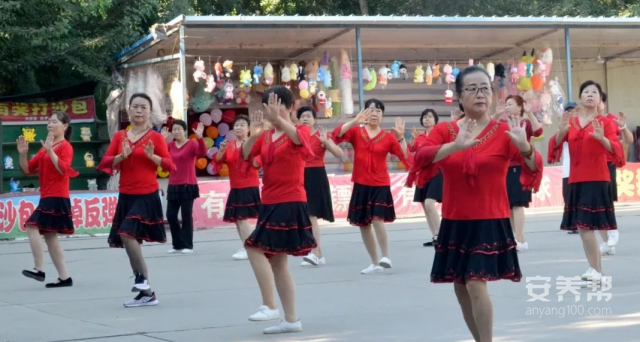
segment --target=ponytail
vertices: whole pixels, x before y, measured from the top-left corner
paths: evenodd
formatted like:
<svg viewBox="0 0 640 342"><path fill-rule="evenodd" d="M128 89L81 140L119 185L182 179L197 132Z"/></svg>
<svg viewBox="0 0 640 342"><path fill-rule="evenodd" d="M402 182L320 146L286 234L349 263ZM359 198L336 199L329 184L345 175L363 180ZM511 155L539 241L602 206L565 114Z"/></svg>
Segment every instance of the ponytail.
<svg viewBox="0 0 640 342"><path fill-rule="evenodd" d="M68 141L70 141L73 133L73 127L69 124L64 133L64 138Z"/></svg>

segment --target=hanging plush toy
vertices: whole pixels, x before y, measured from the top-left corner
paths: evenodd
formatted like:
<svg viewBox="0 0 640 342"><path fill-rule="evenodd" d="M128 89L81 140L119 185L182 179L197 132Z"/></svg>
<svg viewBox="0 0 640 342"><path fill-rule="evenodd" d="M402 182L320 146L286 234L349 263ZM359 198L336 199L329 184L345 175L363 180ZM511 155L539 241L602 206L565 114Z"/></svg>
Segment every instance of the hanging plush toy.
<svg viewBox="0 0 640 342"><path fill-rule="evenodd" d="M385 66L387 71L387 77L388 81L392 80L394 77L391 69L387 66Z"/></svg>
<svg viewBox="0 0 640 342"><path fill-rule="evenodd" d="M432 85L433 79L433 72L431 68L430 64L427 65L426 74L426 84L428 85Z"/></svg>
<svg viewBox="0 0 640 342"><path fill-rule="evenodd" d="M263 72L263 69L261 65L257 64L254 66L253 73L253 84L257 85L260 84L260 80L262 76Z"/></svg>
<svg viewBox="0 0 640 342"><path fill-rule="evenodd" d="M252 79L251 72L250 70L245 69L240 71L240 87L242 88L246 87L250 87Z"/></svg>
<svg viewBox="0 0 640 342"><path fill-rule="evenodd" d="M512 65L510 69L510 79L511 83L517 83L520 77L518 68L514 65Z"/></svg>
<svg viewBox="0 0 640 342"><path fill-rule="evenodd" d="M312 96L316 94L317 90L317 81L313 79L312 79L308 82L309 88L309 92Z"/></svg>
<svg viewBox="0 0 640 342"><path fill-rule="evenodd" d="M224 86L225 98L227 100L233 100L234 98L234 90L235 88L231 80L227 80Z"/></svg>
<svg viewBox="0 0 640 342"><path fill-rule="evenodd" d="M328 66L323 66L319 69L323 70L323 84L326 89L328 89L332 87L332 81L333 81L331 73Z"/></svg>
<svg viewBox="0 0 640 342"><path fill-rule="evenodd" d="M546 47L541 51L541 55L540 59L545 66L544 75L546 77L548 77L550 73L552 67L553 61L553 53L551 48L550 47Z"/></svg>
<svg viewBox="0 0 640 342"><path fill-rule="evenodd" d="M245 105L249 104L251 99L250 98L249 94L245 91L243 90L241 90L237 92L236 97L236 103L240 105Z"/></svg>
<svg viewBox="0 0 640 342"><path fill-rule="evenodd" d="M454 67L451 73L454 77L454 78L457 77L460 72L460 70L457 66L455 67Z"/></svg>
<svg viewBox="0 0 640 342"><path fill-rule="evenodd" d="M326 95L324 91L320 90L317 95L318 105L321 107L325 107L326 103Z"/></svg>
<svg viewBox="0 0 640 342"><path fill-rule="evenodd" d="M440 65L437 63L435 63L433 67L433 77L434 79L439 78L441 73L440 69Z"/></svg>
<svg viewBox="0 0 640 342"><path fill-rule="evenodd" d="M325 106L325 117L330 118L334 115L333 114L332 101L330 97L328 98L327 98Z"/></svg>
<svg viewBox="0 0 640 342"><path fill-rule="evenodd" d="M370 69L365 68L362 70L363 74L363 78L365 74L368 75L367 79L369 79L368 83L364 86L364 90L369 91L375 88L377 84L377 74L374 68L370 68Z"/></svg>
<svg viewBox="0 0 640 342"><path fill-rule="evenodd" d="M269 86L270 86L273 84L274 78L274 73L273 66L269 63L265 66L264 71L264 76L265 84Z"/></svg>
<svg viewBox="0 0 640 342"><path fill-rule="evenodd" d="M94 157L90 152L86 152L84 156L84 158L85 164L87 168L91 168L95 167L95 164Z"/></svg>
<svg viewBox="0 0 640 342"><path fill-rule="evenodd" d="M299 87L298 85L300 97L306 99L310 97L309 86L308 82L304 80L299 82Z"/></svg>
<svg viewBox="0 0 640 342"><path fill-rule="evenodd" d="M542 72L543 71L538 68L531 78L531 82L532 88L535 91L541 91L544 87L544 77ZM542 65L544 68L544 64L539 64Z"/></svg>
<svg viewBox="0 0 640 342"><path fill-rule="evenodd" d="M290 89L290 82L291 80L289 70L286 66L282 66L281 69L281 81L282 85L283 85L289 89Z"/></svg>
<svg viewBox="0 0 640 342"><path fill-rule="evenodd" d="M306 64L303 60L298 67L298 81L302 81L306 80L305 68Z"/></svg>
<svg viewBox="0 0 640 342"><path fill-rule="evenodd" d="M536 58L535 55L535 50L531 50L531 55L527 57L525 61L526 65L526 77L530 77L529 78L533 76L533 64Z"/></svg>
<svg viewBox="0 0 640 342"><path fill-rule="evenodd" d="M399 70L400 76L402 79L403 80L407 80L408 76L408 72L406 66L404 64L400 64L400 68Z"/></svg>
<svg viewBox="0 0 640 342"><path fill-rule="evenodd" d="M532 84L531 79L532 74L530 66L532 66L533 57L529 56L525 53L522 57L518 65L519 67L519 73L521 76L518 84L517 89L521 91L527 91L532 88ZM522 71L521 69L524 64L524 75L522 75Z"/></svg>
<svg viewBox="0 0 640 342"><path fill-rule="evenodd" d="M370 82L372 78L367 67L365 67L361 70L361 74L362 76L363 82Z"/></svg>
<svg viewBox="0 0 640 342"><path fill-rule="evenodd" d="M341 112L342 116L349 116L354 114L354 107L352 87L353 82L352 79L351 62L347 53L346 50L340 50L340 72L341 76L340 83L340 92L342 104L341 105Z"/></svg>
<svg viewBox="0 0 640 342"><path fill-rule="evenodd" d="M450 65L450 64L447 63L443 68L443 72L446 76L445 75L445 80L448 84L451 83L455 82L455 76L452 75L453 69Z"/></svg>
<svg viewBox="0 0 640 342"><path fill-rule="evenodd" d="M223 72L223 68L221 63L217 62L214 67L215 74L216 78L216 83L218 84L222 84L223 82L223 76L224 76Z"/></svg>
<svg viewBox="0 0 640 342"><path fill-rule="evenodd" d="M291 81L297 81L298 77L298 67L296 63L291 63L291 65L289 67L289 76Z"/></svg>
<svg viewBox="0 0 640 342"><path fill-rule="evenodd" d="M418 65L417 67L416 65L416 69L414 72L414 83L423 83L424 81L424 71L422 65Z"/></svg>
<svg viewBox="0 0 640 342"><path fill-rule="evenodd" d="M445 104L449 105L453 104L453 92L451 90L447 89L445 92Z"/></svg>
<svg viewBox="0 0 640 342"><path fill-rule="evenodd" d="M392 64L391 69L393 78L399 78L400 76L399 72L401 64L401 62L397 60Z"/></svg>
<svg viewBox="0 0 640 342"><path fill-rule="evenodd" d="M378 84L382 86L384 88L387 84L389 70L386 66L382 66L384 67L379 68L378 73Z"/></svg>
<svg viewBox="0 0 640 342"><path fill-rule="evenodd" d="M196 83L198 83L200 79L206 80L208 75L204 72L205 68L205 64L203 60L197 60L194 65L195 70L196 70L193 74L194 79Z"/></svg>
<svg viewBox="0 0 640 342"><path fill-rule="evenodd" d="M487 69L486 70L490 77L490 81L493 82L495 78L495 67L493 63L491 62L490 61L487 65Z"/></svg>
<svg viewBox="0 0 640 342"><path fill-rule="evenodd" d="M206 85L205 92L210 93L216 88L216 84L215 77L213 74L209 74L211 75L208 75Z"/></svg>
<svg viewBox="0 0 640 342"><path fill-rule="evenodd" d="M226 60L222 65L224 69L224 74L226 78L231 78L233 72L232 67L233 69L233 61L229 60Z"/></svg>
<svg viewBox="0 0 640 342"><path fill-rule="evenodd" d="M22 128L23 135L25 139L26 142L34 142L35 140L36 135L35 130L34 128Z"/></svg>

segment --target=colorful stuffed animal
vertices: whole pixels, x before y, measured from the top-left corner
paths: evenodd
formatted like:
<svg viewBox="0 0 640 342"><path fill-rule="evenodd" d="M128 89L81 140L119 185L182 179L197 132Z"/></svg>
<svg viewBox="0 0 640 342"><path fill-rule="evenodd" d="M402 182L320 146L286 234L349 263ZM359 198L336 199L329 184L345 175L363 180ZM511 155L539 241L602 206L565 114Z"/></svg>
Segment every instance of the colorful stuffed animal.
<svg viewBox="0 0 640 342"><path fill-rule="evenodd" d="M395 78L399 78L400 76L400 72L399 74L400 68L401 64L402 65L400 61L396 60L397 61L394 61L391 67L392 77Z"/></svg>
<svg viewBox="0 0 640 342"><path fill-rule="evenodd" d="M81 139L86 142L91 141L92 134L91 133L90 127L82 127L80 128L81 132Z"/></svg>
<svg viewBox="0 0 640 342"><path fill-rule="evenodd" d="M197 60L194 65L195 70L196 70L193 74L194 79L196 83L201 79L206 80L208 75L204 72L205 68L205 64L203 60Z"/></svg>
<svg viewBox="0 0 640 342"><path fill-rule="evenodd" d="M244 88L245 87L250 87L251 85L252 78L251 73L251 71L247 69L243 69L245 70L241 70L240 75L240 87Z"/></svg>
<svg viewBox="0 0 640 342"><path fill-rule="evenodd" d="M302 81L300 81L298 86L299 90L299 93L302 98L306 99L310 97L309 86L308 82L304 80Z"/></svg>
<svg viewBox="0 0 640 342"><path fill-rule="evenodd" d="M223 88L224 90L225 95L224 99L227 100L233 100L234 98L234 90L235 88L231 80L227 80Z"/></svg>
<svg viewBox="0 0 640 342"><path fill-rule="evenodd" d="M19 181L15 181L13 180L15 179L11 178L9 183L10 187L10 192L13 193L21 192L22 190L19 186L20 182Z"/></svg>
<svg viewBox="0 0 640 342"><path fill-rule="evenodd" d="M452 103L453 105L453 92L451 90L447 89L445 92L445 104L451 105Z"/></svg>
<svg viewBox="0 0 640 342"><path fill-rule="evenodd" d="M14 169L13 160L11 156L7 155L3 158L4 160L4 169L10 170Z"/></svg>
<svg viewBox="0 0 640 342"><path fill-rule="evenodd" d="M205 90L204 88L205 92L210 93L216 88L216 84L215 77L213 74L210 74L207 78L206 87Z"/></svg>
<svg viewBox="0 0 640 342"><path fill-rule="evenodd" d="M281 69L281 82L285 87L290 88L290 84L291 80L289 71L288 67L284 66L282 66Z"/></svg>
<svg viewBox="0 0 640 342"><path fill-rule="evenodd" d="M324 107L326 104L326 95L324 91L320 90L317 95L318 105L322 107Z"/></svg>
<svg viewBox="0 0 640 342"><path fill-rule="evenodd" d="M233 61L229 60L226 60L222 65L224 69L224 74L226 78L231 78L231 76L233 72L232 67L233 69Z"/></svg>
<svg viewBox="0 0 640 342"><path fill-rule="evenodd" d="M332 87L332 81L333 81L331 73L328 68L329 67L322 66L321 69L324 70L324 74L323 83L324 87L328 89Z"/></svg>
<svg viewBox="0 0 640 342"><path fill-rule="evenodd" d="M325 108L325 117L330 118L333 116L333 111L331 98L329 96L326 101Z"/></svg>
<svg viewBox="0 0 640 342"><path fill-rule="evenodd" d="M215 74L216 78L216 83L218 84L222 84L223 82L224 73L223 72L223 68L221 63L217 62L214 67Z"/></svg>
<svg viewBox="0 0 640 342"><path fill-rule="evenodd" d="M91 168L95 167L95 164L94 157L90 152L86 152L84 156L84 160L87 168Z"/></svg>
<svg viewBox="0 0 640 342"><path fill-rule="evenodd" d="M377 84L377 74L375 70L376 69L371 68L369 69L365 68L362 70L363 76L364 79L364 74L368 75L366 79L369 79L368 83L364 86L364 90L369 91L375 88Z"/></svg>
<svg viewBox="0 0 640 342"><path fill-rule="evenodd" d="M253 73L253 84L257 85L261 83L260 82L263 72L263 69L261 65L257 64L254 66Z"/></svg>
<svg viewBox="0 0 640 342"><path fill-rule="evenodd" d="M393 79L394 77L391 69L387 66L385 66L387 73L387 80L389 81Z"/></svg>
<svg viewBox="0 0 640 342"><path fill-rule="evenodd" d="M26 142L34 142L35 140L36 135L35 130L34 128L22 128L23 135L25 139Z"/></svg>
<svg viewBox="0 0 640 342"><path fill-rule="evenodd" d="M426 71L426 84L428 85L432 85L433 79L433 72L430 65L428 63Z"/></svg>
<svg viewBox="0 0 640 342"><path fill-rule="evenodd" d="M553 62L553 53L551 48L549 47L545 47L541 52L540 61L545 65L544 74L542 74L546 77L548 77L552 68Z"/></svg>
<svg viewBox="0 0 640 342"><path fill-rule="evenodd" d="M383 88L387 85L389 70L386 66L384 66L378 69L378 84L380 84Z"/></svg>
<svg viewBox="0 0 640 342"><path fill-rule="evenodd" d="M265 66L264 71L265 85L271 86L273 83L274 77L274 73L273 66L269 63Z"/></svg>
<svg viewBox="0 0 640 342"><path fill-rule="evenodd" d="M289 73L291 81L296 81L298 78L298 67L296 63L291 63L291 65L289 67Z"/></svg>
<svg viewBox="0 0 640 342"><path fill-rule="evenodd" d="M250 103L250 99L251 99L249 95L246 91L243 90L239 90L236 95L236 103L240 105L246 105Z"/></svg>
<svg viewBox="0 0 640 342"><path fill-rule="evenodd" d="M317 81L314 79L310 79L308 83L309 87L309 94L311 95L315 95L317 91Z"/></svg>
<svg viewBox="0 0 640 342"><path fill-rule="evenodd" d="M417 67L416 65L416 69L414 72L414 83L423 83L424 81L424 71L422 65L418 65Z"/></svg>
<svg viewBox="0 0 640 342"><path fill-rule="evenodd" d="M400 76L402 79L403 80L407 80L408 76L408 72L407 68L404 64L400 64L400 68L399 70Z"/></svg>

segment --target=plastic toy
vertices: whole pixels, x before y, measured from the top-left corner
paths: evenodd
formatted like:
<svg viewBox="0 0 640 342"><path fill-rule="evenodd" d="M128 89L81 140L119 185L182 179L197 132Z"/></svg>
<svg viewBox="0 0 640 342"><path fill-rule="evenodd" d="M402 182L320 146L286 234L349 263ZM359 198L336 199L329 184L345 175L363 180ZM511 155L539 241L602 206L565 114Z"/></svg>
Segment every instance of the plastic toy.
<svg viewBox="0 0 640 342"><path fill-rule="evenodd" d="M273 67L269 62L264 69L264 74L265 84L269 86L270 86L273 84L274 76L274 72Z"/></svg>
<svg viewBox="0 0 640 342"><path fill-rule="evenodd" d="M225 100L233 100L234 98L234 90L235 88L231 80L227 80L224 86Z"/></svg>
<svg viewBox="0 0 640 342"><path fill-rule="evenodd" d="M402 80L407 80L408 76L408 74L406 66L404 64L400 64L399 69L400 78L402 78Z"/></svg>
<svg viewBox="0 0 640 342"><path fill-rule="evenodd" d="M453 104L453 92L449 89L445 91L445 104L449 104L447 105Z"/></svg>
<svg viewBox="0 0 640 342"><path fill-rule="evenodd" d="M244 69L246 70L241 70L240 75L240 86L243 87L250 87L251 85L251 74L250 70Z"/></svg>
<svg viewBox="0 0 640 342"><path fill-rule="evenodd" d="M3 159L4 159L4 169L5 169L9 170L14 169L13 160L10 155L6 155Z"/></svg>
<svg viewBox="0 0 640 342"><path fill-rule="evenodd" d="M35 130L34 128L22 128L23 135L25 139L26 142L34 142L35 140L36 135Z"/></svg>
<svg viewBox="0 0 640 342"><path fill-rule="evenodd" d="M433 72L430 65L428 63L426 71L426 84L428 85L432 85L433 79Z"/></svg>
<svg viewBox="0 0 640 342"><path fill-rule="evenodd" d="M222 66L224 69L224 76L227 78L231 78L231 76L233 72L232 67L233 69L233 61L229 60L226 60L222 65Z"/></svg>
<svg viewBox="0 0 640 342"><path fill-rule="evenodd" d="M399 69L400 71L401 62L397 60L395 61L394 61L391 67L391 70L393 78L399 78L400 76Z"/></svg>
<svg viewBox="0 0 640 342"><path fill-rule="evenodd" d="M414 73L414 83L420 83L424 82L424 71L422 65L418 65Z"/></svg>
<svg viewBox="0 0 640 342"><path fill-rule="evenodd" d="M261 65L257 64L256 64L253 70L253 84L260 84L260 80L262 76L263 72L263 69Z"/></svg>
<svg viewBox="0 0 640 342"><path fill-rule="evenodd" d="M97 185L97 180L95 179L90 179L86 182L88 182L88 190L91 191L96 191L98 190Z"/></svg>
<svg viewBox="0 0 640 342"><path fill-rule="evenodd" d="M320 90L317 95L318 105L324 107L326 104L326 95L324 91Z"/></svg>
<svg viewBox="0 0 640 342"><path fill-rule="evenodd" d="M85 163L87 168L91 168L95 167L95 163L94 158L92 154L88 152L86 152L84 156Z"/></svg>
<svg viewBox="0 0 640 342"><path fill-rule="evenodd" d="M9 184L10 186L10 192L13 193L21 192L22 190L19 186L20 182L19 181L15 181L12 177Z"/></svg>
<svg viewBox="0 0 640 342"><path fill-rule="evenodd" d="M91 141L91 137L92 137L91 131L89 127L81 127L81 139L86 142Z"/></svg>

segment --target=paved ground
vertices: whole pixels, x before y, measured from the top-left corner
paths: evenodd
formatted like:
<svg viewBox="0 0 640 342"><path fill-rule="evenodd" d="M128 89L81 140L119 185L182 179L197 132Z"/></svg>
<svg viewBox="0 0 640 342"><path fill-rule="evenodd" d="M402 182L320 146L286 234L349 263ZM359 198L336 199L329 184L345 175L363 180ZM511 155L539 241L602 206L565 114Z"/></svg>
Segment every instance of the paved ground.
<svg viewBox="0 0 640 342"><path fill-rule="evenodd" d="M73 288L47 290L41 284L20 276L20 270L33 267L27 243L21 242L0 242L0 342L39 342L86 341L109 342L151 342L155 341L200 342L303 341L309 342L358 341L376 342L429 341L472 342L462 319L451 285L434 285L428 281L434 251L421 246L428 234L422 221L405 220L389 226L394 270L383 274L363 276L358 272L369 263L358 231L350 227L332 225L324 229L324 242L328 265L319 269L306 269L299 266L300 258L290 258L298 292L298 308L304 327L304 333L274 336L263 335L262 331L269 323L251 323L246 318L259 306L259 292L248 262L234 261L229 257L239 246L235 231L227 229L203 231L196 234L196 255L170 256L166 254L169 245L145 246L144 251L160 303L157 307L126 309L120 303L133 297L129 291L133 281L124 250L107 249L105 238L77 238L64 241L68 263L76 284ZM640 232L636 231L640 207L631 207L618 210L621 238L616 255L603 258L605 272L613 277L612 299L607 302L587 301L586 294L589 290L581 290L582 298L576 303L572 296L559 303L553 286L549 302L528 302L526 283L498 282L490 285L495 312L495 341L602 341L623 342L640 341L640 299L638 287L638 275ZM521 265L526 276L579 276L587 267L579 237L558 231L559 213L529 215L527 226L530 251L521 254ZM531 308L556 310L551 313L527 312ZM48 261L49 280L53 280L56 271Z"/></svg>

